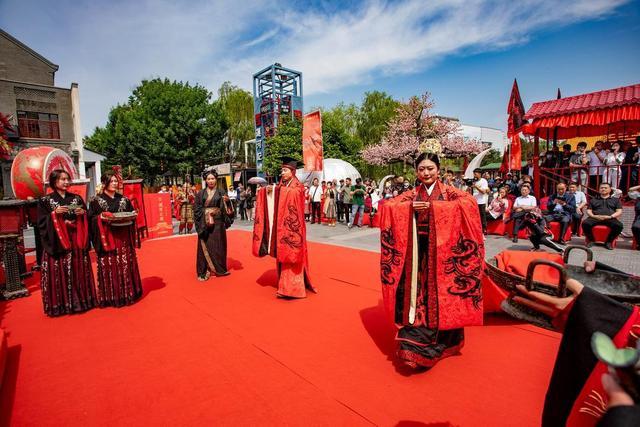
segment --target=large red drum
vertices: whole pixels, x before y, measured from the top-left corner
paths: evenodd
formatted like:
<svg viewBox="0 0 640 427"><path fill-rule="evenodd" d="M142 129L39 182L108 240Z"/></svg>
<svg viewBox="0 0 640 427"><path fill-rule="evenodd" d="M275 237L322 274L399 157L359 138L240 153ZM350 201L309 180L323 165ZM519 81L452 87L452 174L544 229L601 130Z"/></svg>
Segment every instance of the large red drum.
<svg viewBox="0 0 640 427"><path fill-rule="evenodd" d="M71 157L63 150L45 146L41 146L23 150L18 153L13 162L11 172L11 185L16 198L25 200L29 197L38 198L45 194L45 185L51 172L56 169L64 169L69 173L72 180L78 178L78 173Z"/></svg>

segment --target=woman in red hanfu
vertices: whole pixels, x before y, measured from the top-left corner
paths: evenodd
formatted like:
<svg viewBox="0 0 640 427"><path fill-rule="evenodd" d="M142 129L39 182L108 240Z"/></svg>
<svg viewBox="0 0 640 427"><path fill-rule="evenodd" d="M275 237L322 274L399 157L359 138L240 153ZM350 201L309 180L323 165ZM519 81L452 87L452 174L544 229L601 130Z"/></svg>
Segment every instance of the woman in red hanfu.
<svg viewBox="0 0 640 427"><path fill-rule="evenodd" d="M257 191L256 198L256 208L254 225L252 250L254 255L260 257L271 255L277 259L278 285L277 297L302 298L306 297L306 289L317 292L310 282L306 241L306 231L304 213L304 188L295 175L297 161L288 158L283 161L281 172L281 182L276 186L267 186Z"/></svg>
<svg viewBox="0 0 640 427"><path fill-rule="evenodd" d="M482 296L480 283L484 265L484 242L477 204L472 196L440 182L438 176L440 163L437 154L421 153L416 161L417 187L387 201L381 209L381 277L385 307L398 328L396 339L398 344L397 355L400 361L411 368L430 368L443 358L459 353L464 344L464 326L482 325Z"/></svg>
<svg viewBox="0 0 640 427"><path fill-rule="evenodd" d="M41 282L44 311L48 316L55 316L86 311L96 306L96 297L93 274L89 257L89 248L88 225L84 200L78 195L67 191L70 183L70 175L65 170L54 170L49 177L49 183L53 192L39 199L38 210L38 225L44 250L41 274Z"/></svg>
<svg viewBox="0 0 640 427"><path fill-rule="evenodd" d="M115 222L115 213L134 212L133 206L128 198L116 192L119 182L113 172L108 172L102 176L101 180L104 187L103 192L95 197L91 202L89 208L89 218L91 226L92 242L97 254L98 276L97 299L100 307L113 306L119 307L135 303L142 295L142 286L136 254L136 243L137 239L135 218L127 223L123 224Z"/></svg>

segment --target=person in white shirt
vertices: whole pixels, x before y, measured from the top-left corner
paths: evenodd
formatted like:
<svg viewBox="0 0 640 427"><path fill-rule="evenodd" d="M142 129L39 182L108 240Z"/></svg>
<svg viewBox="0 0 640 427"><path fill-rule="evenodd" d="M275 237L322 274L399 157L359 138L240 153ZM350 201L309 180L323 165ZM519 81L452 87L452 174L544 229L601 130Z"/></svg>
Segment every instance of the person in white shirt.
<svg viewBox="0 0 640 427"><path fill-rule="evenodd" d="M510 219L514 221L513 238L514 243L518 243L518 233L522 226L525 214L537 207L537 200L534 195L530 195L530 185L525 184L520 188L521 196L516 199L513 206L513 211Z"/></svg>
<svg viewBox="0 0 640 427"><path fill-rule="evenodd" d="M486 205L488 204L488 200L490 189L487 180L484 178L482 178L482 171L479 169L475 169L473 173L474 173L474 181L472 186L473 194L474 198L475 198L479 208L481 222L482 224L482 230L485 235L487 234L486 227L487 227L486 212Z"/></svg>
<svg viewBox="0 0 640 427"><path fill-rule="evenodd" d="M317 178L313 178L312 185L309 190L309 195L311 203L311 224L314 224L317 220L317 223L321 224L321 203L323 191L322 187L320 186Z"/></svg>
<svg viewBox="0 0 640 427"><path fill-rule="evenodd" d="M537 208L537 201L535 197L530 194L531 189L529 185L524 184L521 189L521 196L515 199L513 213L511 217L514 221L514 236L513 241L515 244L518 240L517 233L523 225L529 229L530 233L529 238L535 250L539 250L541 244L546 246L558 252L562 252L563 248L549 239L550 234L545 228L545 221Z"/></svg>
<svg viewBox="0 0 640 427"><path fill-rule="evenodd" d="M609 183L614 189L618 189L621 173L621 167L620 165L624 162L626 153L621 152L621 144L618 140L612 144L610 153L608 152L604 162L607 166L606 171L605 181Z"/></svg>
<svg viewBox="0 0 640 427"><path fill-rule="evenodd" d="M589 188L596 189L593 194L594 195L598 194L597 190L602 179L605 174L606 169L604 165L608 152L603 149L603 141L597 141L594 146L594 149L588 153L589 173Z"/></svg>
<svg viewBox="0 0 640 427"><path fill-rule="evenodd" d="M583 216L583 209L587 204L587 199L585 193L579 190L578 182L571 182L568 188L568 192L574 195L576 203L576 212L572 216L572 232L576 235Z"/></svg>

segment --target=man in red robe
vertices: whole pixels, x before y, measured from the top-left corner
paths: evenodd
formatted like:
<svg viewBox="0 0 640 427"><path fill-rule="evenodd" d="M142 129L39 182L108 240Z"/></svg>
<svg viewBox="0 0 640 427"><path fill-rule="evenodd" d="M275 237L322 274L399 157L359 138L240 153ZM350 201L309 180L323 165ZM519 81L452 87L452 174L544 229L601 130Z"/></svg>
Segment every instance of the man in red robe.
<svg viewBox="0 0 640 427"><path fill-rule="evenodd" d="M306 298L306 289L317 292L310 282L306 240L306 229L304 215L304 187L295 176L297 162L293 159L288 158L283 161L281 172L281 179L278 185L271 185L257 190L256 199L252 251L255 256L262 257L268 255L275 257L277 261L278 285L277 297L290 298Z"/></svg>

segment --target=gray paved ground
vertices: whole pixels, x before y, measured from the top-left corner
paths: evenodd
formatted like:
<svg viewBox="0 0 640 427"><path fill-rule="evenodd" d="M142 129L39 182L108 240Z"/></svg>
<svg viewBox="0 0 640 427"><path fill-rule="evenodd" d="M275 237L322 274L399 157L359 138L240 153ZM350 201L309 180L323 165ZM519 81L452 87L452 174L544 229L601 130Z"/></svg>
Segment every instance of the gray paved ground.
<svg viewBox="0 0 640 427"><path fill-rule="evenodd" d="M380 248L379 229L367 227L348 229L345 225L339 224L334 228L322 225L312 225L307 222L307 238L311 241L372 251L379 252ZM630 239L619 239L617 249L610 251L598 245L593 247L594 255L596 260L632 274L640 275L640 251L632 251ZM517 244L506 238L499 236L487 236L485 245L487 258L493 256L506 249L521 250L528 250L533 247L528 240L520 240ZM236 229L251 230L253 224L247 221L236 220L232 228ZM570 263L579 265L584 259L584 253L577 253L571 255ZM573 237L572 244L584 244L584 238Z"/></svg>
<svg viewBox="0 0 640 427"><path fill-rule="evenodd" d="M307 237L310 241L376 252L380 251L379 229L365 227L359 228L355 227L350 230L343 223L333 227L307 223ZM593 246L595 259L619 269L640 276L640 251L631 251L630 239L620 239L618 246L615 250L611 251L599 246ZM485 247L487 257L493 256L506 249L527 250L532 247L528 240L521 240L516 244L506 238L498 236L487 236ZM253 226L252 222L236 219L232 228L250 231ZM26 230L25 235L25 242L27 247L33 247L33 238L31 230ZM569 260L573 264L579 264L584 258L583 253L577 253ZM573 237L572 243L584 244L584 238ZM174 219L174 234L178 233L177 223Z"/></svg>

